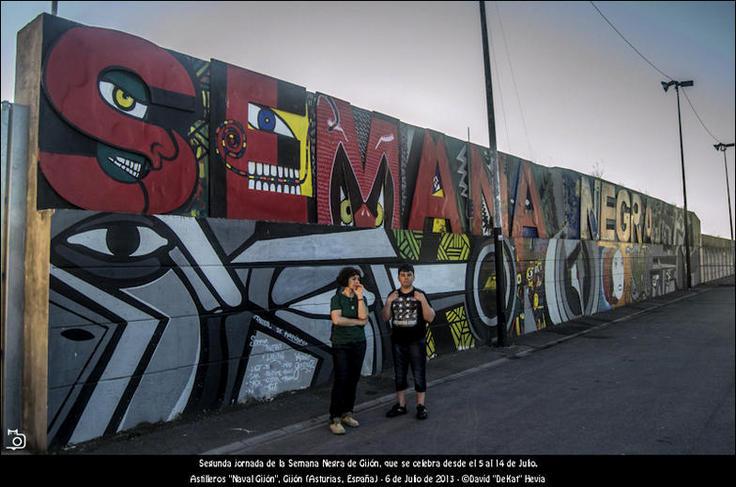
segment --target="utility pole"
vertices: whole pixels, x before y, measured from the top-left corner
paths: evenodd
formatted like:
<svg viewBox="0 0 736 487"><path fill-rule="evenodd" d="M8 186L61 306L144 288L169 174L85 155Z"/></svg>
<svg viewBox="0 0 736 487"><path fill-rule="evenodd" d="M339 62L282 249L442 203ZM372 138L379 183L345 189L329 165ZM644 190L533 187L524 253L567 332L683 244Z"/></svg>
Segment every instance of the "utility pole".
<svg viewBox="0 0 736 487"><path fill-rule="evenodd" d="M58 8L58 1L52 1L51 4L52 4L51 9L51 15L53 16L57 16Z"/></svg>
<svg viewBox="0 0 736 487"><path fill-rule="evenodd" d="M679 87L690 87L694 85L693 80L683 81L678 81L672 80L668 82L660 82L665 92L667 92L669 87L674 85L676 90L677 97L678 120L681 160L683 189L684 209L685 235L686 259L686 290L689 290L692 286L690 246L689 241L689 231L690 227L687 206L686 185L685 174L684 157L682 133L680 103L679 92Z"/></svg>
<svg viewBox="0 0 736 487"><path fill-rule="evenodd" d="M491 167L495 167L493 182L494 200L493 233L495 257L496 287L497 331L497 347L506 347L505 285L504 278L502 218L500 182L500 169L498 160L492 88L491 68L488 41L488 34L486 22L485 1L479 1L484 64L489 140Z"/></svg>
<svg viewBox="0 0 736 487"><path fill-rule="evenodd" d="M717 151L723 151L724 167L726 178L727 194L727 198L729 214L730 236L731 238L732 250L731 254L732 264L734 268L734 272L736 273L736 245L734 241L733 219L732 214L731 204L730 189L726 156L726 149L730 147L734 147L734 143L725 144L721 143L713 145Z"/></svg>

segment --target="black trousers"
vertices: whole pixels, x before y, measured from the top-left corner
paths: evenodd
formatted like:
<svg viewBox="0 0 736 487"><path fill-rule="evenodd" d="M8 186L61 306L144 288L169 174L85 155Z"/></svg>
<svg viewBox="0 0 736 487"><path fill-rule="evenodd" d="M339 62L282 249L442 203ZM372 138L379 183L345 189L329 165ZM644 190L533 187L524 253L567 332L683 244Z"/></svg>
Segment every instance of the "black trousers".
<svg viewBox="0 0 736 487"><path fill-rule="evenodd" d="M366 351L366 341L362 341L339 345L334 345L332 349L334 373L334 379L329 412L331 418L340 418L344 413L352 412L355 404L357 386L360 376L362 365Z"/></svg>
<svg viewBox="0 0 736 487"><path fill-rule="evenodd" d="M395 385L396 391L402 391L407 389L408 385L407 379L408 367L411 366L415 389L416 392L426 392L426 353L425 340L421 339L404 344L398 344L392 341L392 348L395 376Z"/></svg>

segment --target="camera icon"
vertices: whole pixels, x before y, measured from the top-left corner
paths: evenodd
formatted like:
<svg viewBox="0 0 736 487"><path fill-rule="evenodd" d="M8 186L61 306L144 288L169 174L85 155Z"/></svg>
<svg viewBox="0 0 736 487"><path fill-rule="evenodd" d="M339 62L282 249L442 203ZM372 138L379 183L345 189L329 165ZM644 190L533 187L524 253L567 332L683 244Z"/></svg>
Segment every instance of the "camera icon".
<svg viewBox="0 0 736 487"><path fill-rule="evenodd" d="M18 431L18 429L13 430L9 429L7 431L7 435L10 439L11 446L6 446L6 449L13 450L17 450L26 448L26 435Z"/></svg>

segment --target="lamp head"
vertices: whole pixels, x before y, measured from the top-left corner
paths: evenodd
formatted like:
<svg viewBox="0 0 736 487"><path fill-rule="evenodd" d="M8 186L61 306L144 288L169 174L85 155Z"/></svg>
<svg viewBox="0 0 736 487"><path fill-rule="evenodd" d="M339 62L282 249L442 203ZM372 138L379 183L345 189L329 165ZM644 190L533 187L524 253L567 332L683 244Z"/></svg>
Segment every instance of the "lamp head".
<svg viewBox="0 0 736 487"><path fill-rule="evenodd" d="M664 91L667 92L669 88L672 84L672 82L668 82L662 81L661 84L663 88Z"/></svg>

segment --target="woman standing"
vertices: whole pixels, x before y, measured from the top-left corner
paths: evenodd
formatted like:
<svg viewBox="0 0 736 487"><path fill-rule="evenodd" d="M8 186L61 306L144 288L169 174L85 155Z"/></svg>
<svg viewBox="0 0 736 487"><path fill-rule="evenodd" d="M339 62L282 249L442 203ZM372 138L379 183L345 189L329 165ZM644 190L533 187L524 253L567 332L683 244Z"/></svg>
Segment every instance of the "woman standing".
<svg viewBox="0 0 736 487"><path fill-rule="evenodd" d="M331 300L332 346L334 377L330 408L330 430L335 434L346 434L343 425L354 427L360 426L353 414L357 386L366 350L366 341L364 327L368 321L367 305L363 293L363 287L360 281L360 272L351 266L341 270L337 278L338 290Z"/></svg>

